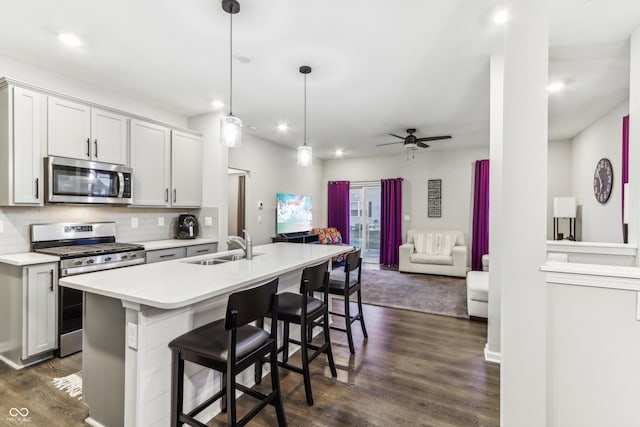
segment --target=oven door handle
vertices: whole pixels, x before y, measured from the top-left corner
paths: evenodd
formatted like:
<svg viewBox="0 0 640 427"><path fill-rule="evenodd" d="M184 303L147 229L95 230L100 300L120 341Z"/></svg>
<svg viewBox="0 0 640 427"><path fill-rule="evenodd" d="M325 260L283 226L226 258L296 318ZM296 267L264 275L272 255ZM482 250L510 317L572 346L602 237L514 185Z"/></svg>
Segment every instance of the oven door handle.
<svg viewBox="0 0 640 427"><path fill-rule="evenodd" d="M54 290L54 269L50 270L50 291L53 292Z"/></svg>
<svg viewBox="0 0 640 427"><path fill-rule="evenodd" d="M122 198L124 194L125 182L124 177L124 173L120 172L117 173L118 177L119 187L117 198Z"/></svg>

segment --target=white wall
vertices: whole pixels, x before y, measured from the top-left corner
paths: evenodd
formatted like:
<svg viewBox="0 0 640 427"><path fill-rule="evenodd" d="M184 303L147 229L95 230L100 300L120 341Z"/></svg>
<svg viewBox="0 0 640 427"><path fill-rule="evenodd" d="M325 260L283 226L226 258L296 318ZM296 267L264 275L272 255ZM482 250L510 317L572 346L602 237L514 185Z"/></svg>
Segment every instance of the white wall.
<svg viewBox="0 0 640 427"><path fill-rule="evenodd" d="M242 147L229 149L228 167L250 171L246 178L246 226L252 237L254 245L271 243L271 238L275 236L276 221L275 214L276 193L290 193L311 195L313 206L312 212L314 225L322 225L326 223L326 203L324 202L326 190L326 183L323 179L323 161L314 157L312 166L308 168L297 166L297 151L260 139L244 131L242 138ZM257 209L257 201L263 202L263 209ZM226 187L226 177L223 185Z"/></svg>
<svg viewBox="0 0 640 427"><path fill-rule="evenodd" d="M558 141L550 141L548 147L548 156L547 209L547 240L553 239L553 201L554 197L565 197L574 196L572 188L572 172L573 164L572 149L573 145L571 140L562 140ZM566 224L562 222L568 220L561 220L560 229L563 230L568 229L568 221Z"/></svg>
<svg viewBox="0 0 640 427"><path fill-rule="evenodd" d="M411 220L403 222L403 234L410 228L431 230L460 229L464 231L467 245L470 247L472 191L475 161L489 157L488 147L446 150L417 150L414 159L407 161L406 156L402 150L393 155L348 159L325 160L324 182L335 180L362 181L377 181L383 178L403 177L403 215L409 215ZM442 179L442 218L427 218L427 183L428 179ZM324 192L326 198L326 188Z"/></svg>
<svg viewBox="0 0 640 427"><path fill-rule="evenodd" d="M85 83L23 63L4 57L0 55L0 77L9 77L19 81L33 85L65 95L82 99L97 104L120 110L182 128L187 128L187 117L159 107L135 100L126 94L118 93Z"/></svg>
<svg viewBox="0 0 640 427"><path fill-rule="evenodd" d="M630 111L626 100L572 139L572 192L577 198L577 203L582 206L582 241L622 243L621 212L621 185L622 171L621 167L622 145L622 118ZM613 168L613 184L612 193L607 203L601 204L596 201L593 192L593 180L596 164L602 158L607 158L611 161Z"/></svg>

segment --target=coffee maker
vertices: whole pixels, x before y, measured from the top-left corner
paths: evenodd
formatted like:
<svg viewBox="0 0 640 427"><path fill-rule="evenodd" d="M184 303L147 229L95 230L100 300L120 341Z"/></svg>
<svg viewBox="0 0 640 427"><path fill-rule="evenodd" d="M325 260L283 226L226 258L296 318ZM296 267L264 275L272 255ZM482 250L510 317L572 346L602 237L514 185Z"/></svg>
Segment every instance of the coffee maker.
<svg viewBox="0 0 640 427"><path fill-rule="evenodd" d="M198 235L199 231L199 227L197 219L195 215L187 214L181 214L178 218L176 224L176 239L195 239Z"/></svg>

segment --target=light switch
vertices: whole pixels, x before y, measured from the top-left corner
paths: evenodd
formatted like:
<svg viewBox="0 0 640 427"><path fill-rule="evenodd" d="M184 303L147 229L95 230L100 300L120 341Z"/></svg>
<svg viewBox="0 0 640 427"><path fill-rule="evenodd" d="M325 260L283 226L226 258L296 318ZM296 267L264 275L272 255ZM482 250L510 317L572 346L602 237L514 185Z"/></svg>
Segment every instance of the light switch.
<svg viewBox="0 0 640 427"><path fill-rule="evenodd" d="M128 321L127 326L127 346L133 349L137 349L138 341L138 329L137 324Z"/></svg>
<svg viewBox="0 0 640 427"><path fill-rule="evenodd" d="M406 221L410 221L410 215L404 215L404 220Z"/></svg>
<svg viewBox="0 0 640 427"><path fill-rule="evenodd" d="M158 226L164 226L165 224L165 222L164 217L158 217Z"/></svg>
<svg viewBox="0 0 640 427"><path fill-rule="evenodd" d="M212 226L212 217L205 217L205 226Z"/></svg>
<svg viewBox="0 0 640 427"><path fill-rule="evenodd" d="M138 226L138 218L132 218L131 221L131 228L137 228Z"/></svg>

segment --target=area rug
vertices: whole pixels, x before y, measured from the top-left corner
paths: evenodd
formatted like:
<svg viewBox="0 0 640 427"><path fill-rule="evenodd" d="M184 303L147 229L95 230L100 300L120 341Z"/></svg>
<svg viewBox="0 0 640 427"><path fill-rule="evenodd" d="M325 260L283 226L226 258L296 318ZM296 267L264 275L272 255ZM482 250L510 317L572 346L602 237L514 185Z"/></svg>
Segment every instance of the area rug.
<svg viewBox="0 0 640 427"><path fill-rule="evenodd" d="M468 318L466 298L466 278L460 278L430 275L403 273L393 270L362 269L362 293L363 303L369 304L449 316L461 318Z"/></svg>
<svg viewBox="0 0 640 427"><path fill-rule="evenodd" d="M82 370L64 377L54 378L52 380L53 385L57 388L67 393L72 397L77 397L79 401L82 397Z"/></svg>

